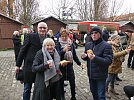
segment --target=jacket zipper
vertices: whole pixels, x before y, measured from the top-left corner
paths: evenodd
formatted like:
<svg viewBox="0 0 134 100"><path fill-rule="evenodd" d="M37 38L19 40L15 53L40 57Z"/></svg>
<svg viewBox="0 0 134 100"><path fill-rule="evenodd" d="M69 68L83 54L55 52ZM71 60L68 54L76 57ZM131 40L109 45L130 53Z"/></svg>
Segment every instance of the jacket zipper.
<svg viewBox="0 0 134 100"><path fill-rule="evenodd" d="M91 77L91 59L90 61L90 79ZM93 50L94 52L95 45L94 43Z"/></svg>

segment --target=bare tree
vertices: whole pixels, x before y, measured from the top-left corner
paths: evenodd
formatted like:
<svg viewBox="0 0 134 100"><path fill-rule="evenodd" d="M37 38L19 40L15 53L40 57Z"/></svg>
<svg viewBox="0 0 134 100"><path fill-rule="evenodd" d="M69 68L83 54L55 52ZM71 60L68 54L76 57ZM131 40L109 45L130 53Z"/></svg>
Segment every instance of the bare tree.
<svg viewBox="0 0 134 100"><path fill-rule="evenodd" d="M0 3L0 13L3 13L5 15L18 20L24 23L24 25L26 25L30 26L32 23L33 22L37 20L41 15L40 11L39 10L39 3L38 1L40 0L1 0Z"/></svg>
<svg viewBox="0 0 134 100"><path fill-rule="evenodd" d="M48 9L49 13L50 11L49 16L51 14L53 16L57 17L62 20L65 20L69 18L73 18L73 16L75 12L75 2L76 0L71 1L73 0L56 0L58 1L54 0L50 0L52 1L49 1L49 5L51 5Z"/></svg>
<svg viewBox="0 0 134 100"><path fill-rule="evenodd" d="M0 3L0 13L1 13L12 18L13 18L13 4L14 0L1 0Z"/></svg>
<svg viewBox="0 0 134 100"><path fill-rule="evenodd" d="M107 15L108 11L107 8L108 10L108 0L94 0L94 11L93 9L94 13L94 20L96 21L100 21L104 20Z"/></svg>
<svg viewBox="0 0 134 100"><path fill-rule="evenodd" d="M108 8L107 4L108 6L107 0L77 0L77 9L79 17L81 20L90 20L94 21L103 20L107 13L107 6Z"/></svg>
<svg viewBox="0 0 134 100"><path fill-rule="evenodd" d="M114 21L114 19L117 15L118 16L119 13L124 2L124 0L110 0L109 3L109 20L107 21ZM122 13L123 15L123 12Z"/></svg>
<svg viewBox="0 0 134 100"><path fill-rule="evenodd" d="M13 11L13 4L14 0L7 0L7 3L8 13L11 18L13 18L13 14L14 16Z"/></svg>
<svg viewBox="0 0 134 100"><path fill-rule="evenodd" d="M88 18L90 13L90 9L89 11L90 8L88 2L88 0L77 0L77 14L78 12L77 16L78 14L77 18L78 17L82 20L84 21L85 19L85 21L90 19Z"/></svg>
<svg viewBox="0 0 134 100"><path fill-rule="evenodd" d="M1 0L0 3L0 13L4 14L5 16L7 13L7 9L6 11L7 7L4 7L8 5L7 4L6 0Z"/></svg>
<svg viewBox="0 0 134 100"><path fill-rule="evenodd" d="M20 21L24 23L24 25L30 26L32 23L38 19L39 19L40 14L41 14L39 10L39 4L38 0L18 0L20 1L16 0L14 3L14 14L16 18Z"/></svg>

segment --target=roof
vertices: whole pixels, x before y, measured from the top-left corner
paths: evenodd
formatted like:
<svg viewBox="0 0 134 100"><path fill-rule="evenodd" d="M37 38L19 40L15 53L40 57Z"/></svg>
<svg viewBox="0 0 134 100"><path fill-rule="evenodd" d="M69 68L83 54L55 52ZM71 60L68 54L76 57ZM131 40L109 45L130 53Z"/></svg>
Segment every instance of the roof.
<svg viewBox="0 0 134 100"><path fill-rule="evenodd" d="M114 25L119 25L119 23L117 22L109 22L97 21L81 21L83 22L78 22L78 24L101 24Z"/></svg>
<svg viewBox="0 0 134 100"><path fill-rule="evenodd" d="M131 21L120 21L119 24L120 22L120 27L121 27L129 23L132 23L134 26L134 23Z"/></svg>
<svg viewBox="0 0 134 100"><path fill-rule="evenodd" d="M125 21L129 20L130 21L134 21L134 13L130 13L128 14L121 15L119 16L115 16L107 18L106 19L107 21L111 21L109 20L114 21Z"/></svg>
<svg viewBox="0 0 134 100"><path fill-rule="evenodd" d="M23 23L19 21L16 21L16 20L5 15L1 13L0 14L1 16L6 17L6 18L18 23L22 24L23 26Z"/></svg>
<svg viewBox="0 0 134 100"><path fill-rule="evenodd" d="M33 23L32 25L36 24L40 22L48 19L53 18L58 21L66 25L67 24L61 21L61 20L56 18L52 16L48 16L50 17L44 18Z"/></svg>

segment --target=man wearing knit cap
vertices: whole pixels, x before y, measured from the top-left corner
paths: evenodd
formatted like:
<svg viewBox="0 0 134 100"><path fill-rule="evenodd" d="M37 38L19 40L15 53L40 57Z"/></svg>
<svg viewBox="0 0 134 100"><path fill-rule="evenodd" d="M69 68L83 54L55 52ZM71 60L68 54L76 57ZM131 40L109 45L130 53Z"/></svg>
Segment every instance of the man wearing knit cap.
<svg viewBox="0 0 134 100"><path fill-rule="evenodd" d="M102 39L102 32L100 28L101 27L96 26L92 28L90 32L91 38L91 42L89 42L85 45L85 49L84 53L81 54L81 58L86 61L87 61L87 69L89 80L90 85L90 89L92 93L94 100L106 100L105 91L105 86L106 80L108 73L108 67L112 62L113 54L111 45L106 42ZM87 53L88 50L92 51L92 53Z"/></svg>

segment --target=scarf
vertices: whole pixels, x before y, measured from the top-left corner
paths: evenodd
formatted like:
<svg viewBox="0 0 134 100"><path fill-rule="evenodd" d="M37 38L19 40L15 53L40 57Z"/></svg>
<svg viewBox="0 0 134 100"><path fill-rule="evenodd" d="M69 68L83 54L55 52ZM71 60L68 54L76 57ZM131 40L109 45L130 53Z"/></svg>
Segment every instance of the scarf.
<svg viewBox="0 0 134 100"><path fill-rule="evenodd" d="M69 37L67 41L62 41L61 37L60 39L59 37L59 43L60 41L61 48L63 48L67 45L71 45L72 43Z"/></svg>
<svg viewBox="0 0 134 100"><path fill-rule="evenodd" d="M119 52L123 51L123 48L121 42L120 44L116 44L114 41L113 43L116 47L116 48L118 51ZM119 60L122 62L126 61L125 60L125 56L121 56L120 58L119 56Z"/></svg>
<svg viewBox="0 0 134 100"><path fill-rule="evenodd" d="M48 60L52 60L52 68L50 69L45 70L44 73L44 80L46 87L49 85L49 81L54 82L58 81L61 77L60 78L57 74L57 70L59 70L59 67L60 57L56 49L54 51L54 61L48 51L43 47L42 46L42 50L44 58L44 63L47 63Z"/></svg>
<svg viewBox="0 0 134 100"><path fill-rule="evenodd" d="M123 51L123 48L121 42L117 48L119 52ZM123 62L125 61L125 56L121 56L123 57L120 57L120 61Z"/></svg>
<svg viewBox="0 0 134 100"><path fill-rule="evenodd" d="M71 51L72 50L65 52L64 57L64 59L71 62L72 64L73 60L73 55ZM62 48L67 47L65 46L70 45L71 47L72 44L71 39L70 41L69 37L67 41L62 41L60 37L59 40L61 47Z"/></svg>

